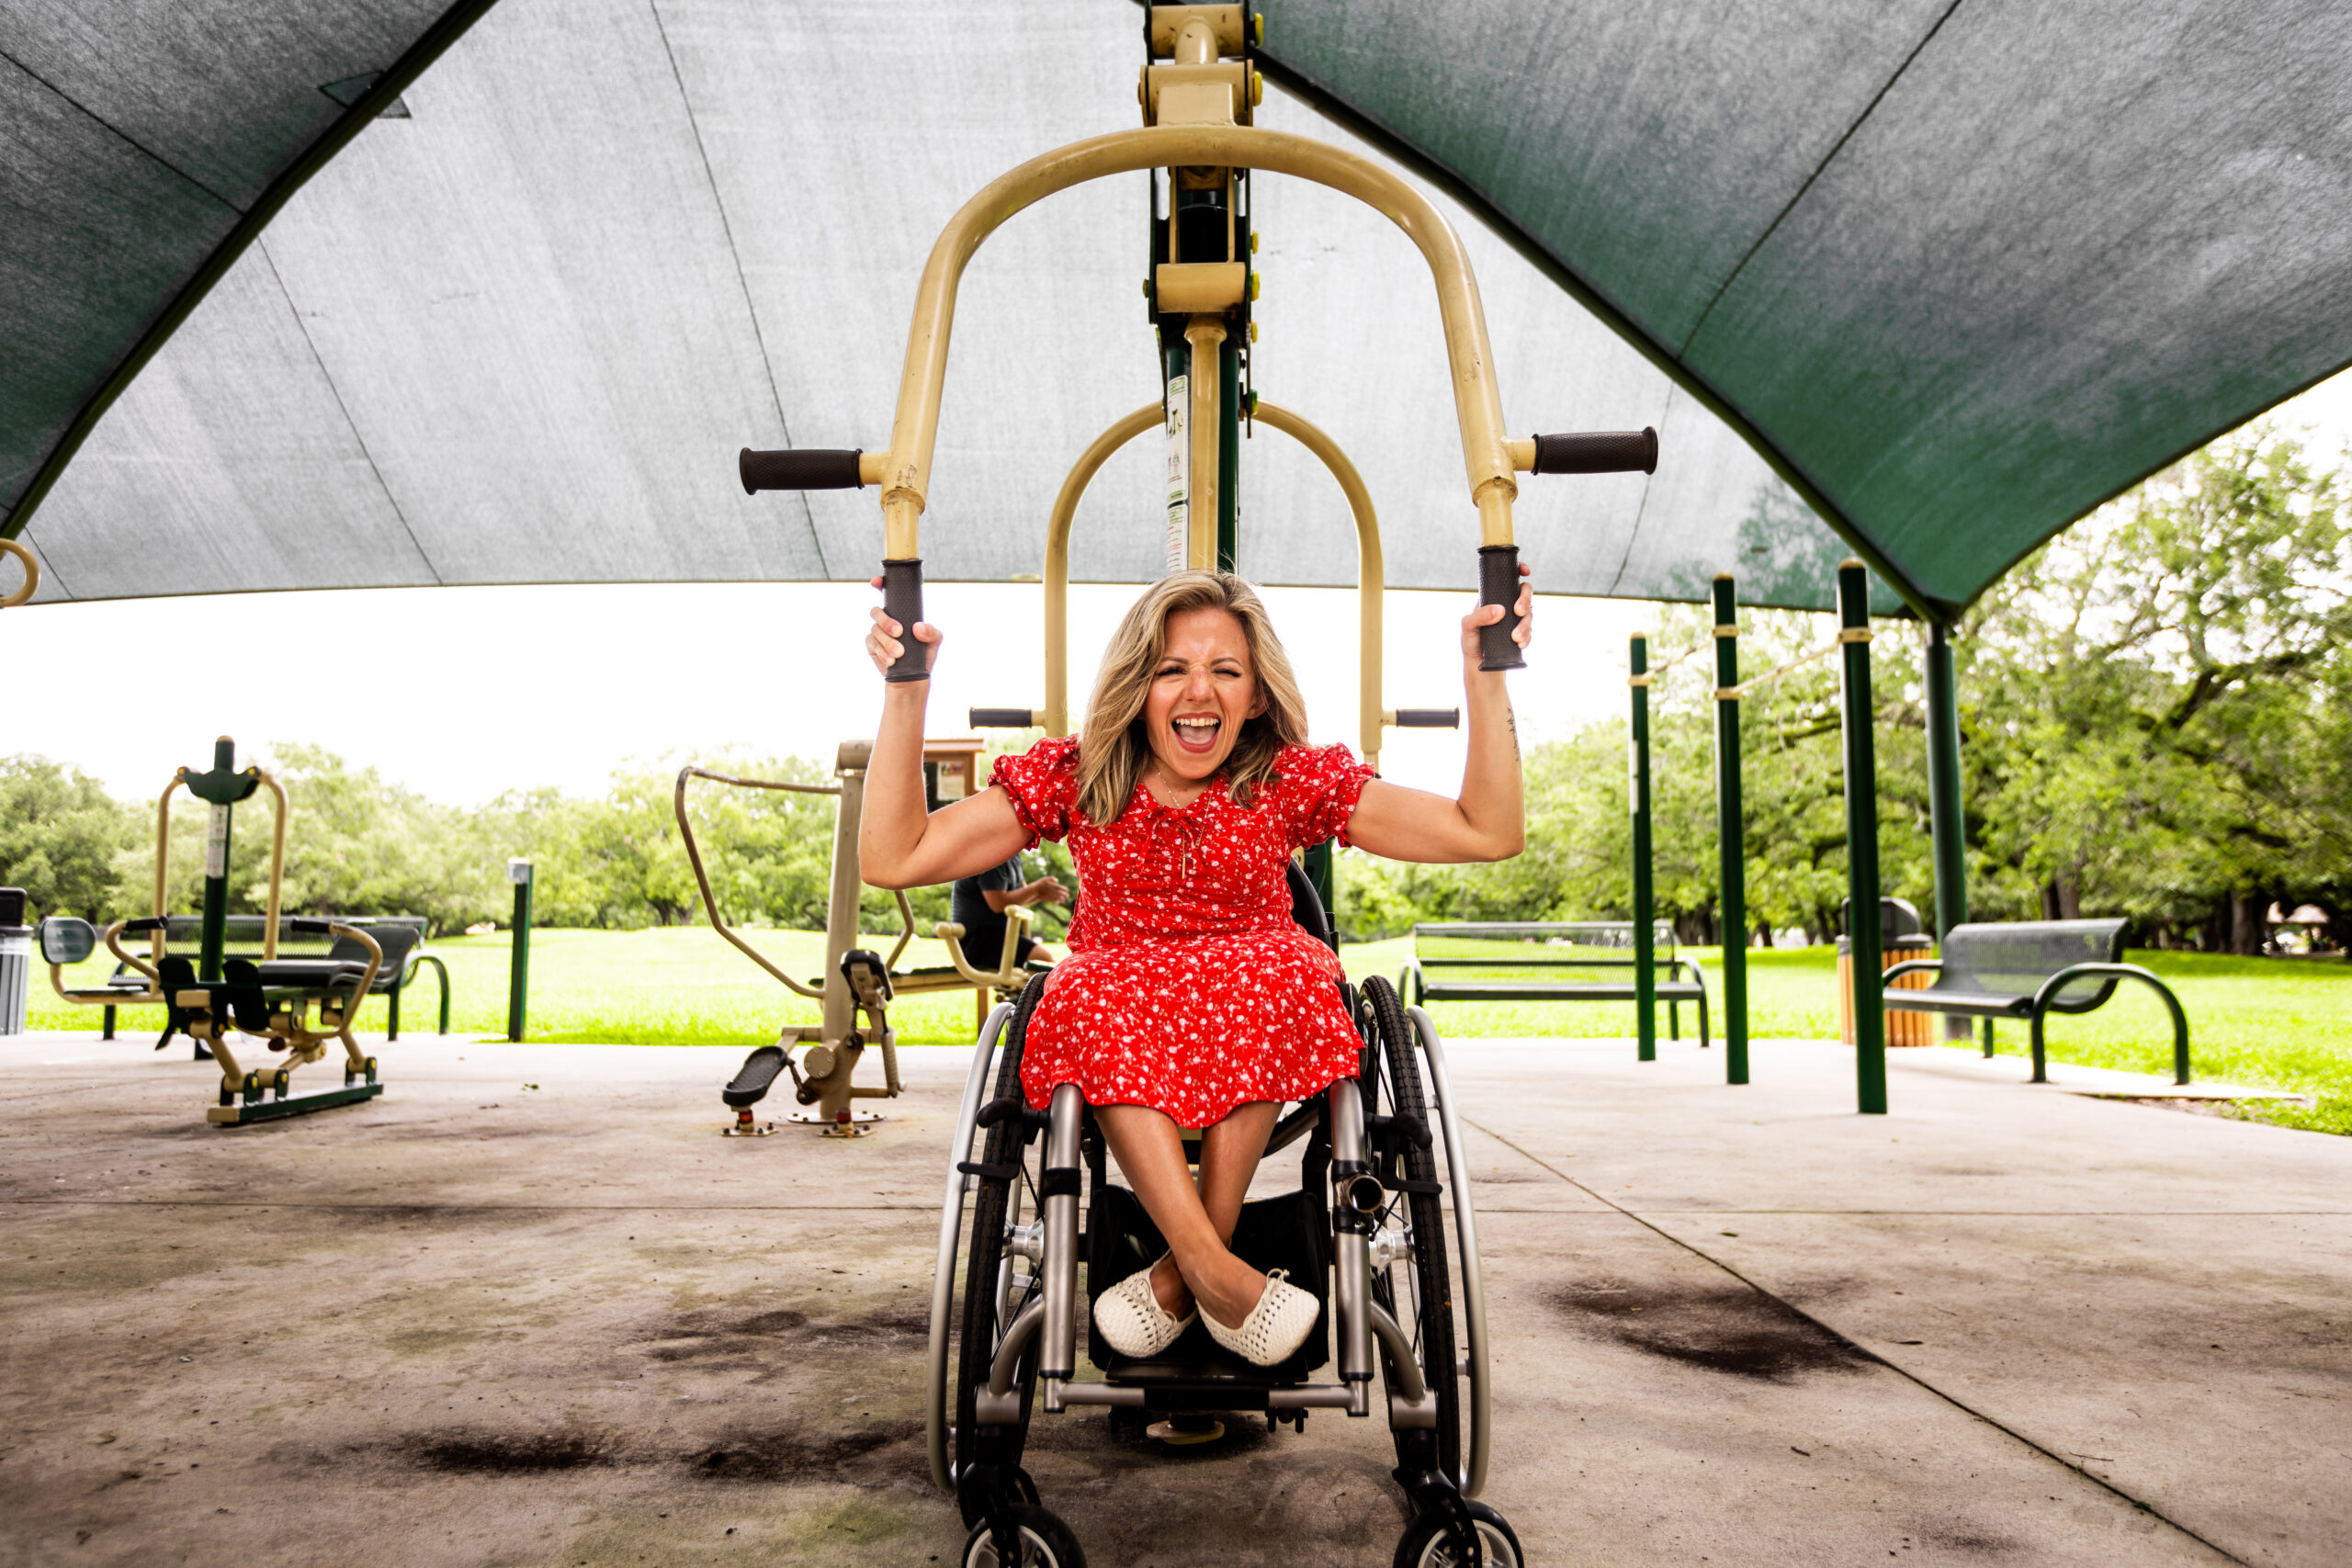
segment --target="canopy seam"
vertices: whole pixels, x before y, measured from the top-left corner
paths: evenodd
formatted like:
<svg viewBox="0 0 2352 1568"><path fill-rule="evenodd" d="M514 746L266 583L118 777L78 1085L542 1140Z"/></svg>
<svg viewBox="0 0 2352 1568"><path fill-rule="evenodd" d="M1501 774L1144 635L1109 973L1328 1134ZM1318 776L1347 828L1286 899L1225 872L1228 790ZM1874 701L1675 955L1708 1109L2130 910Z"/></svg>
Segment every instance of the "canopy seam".
<svg viewBox="0 0 2352 1568"><path fill-rule="evenodd" d="M438 587L447 584L414 532L346 403L330 368L326 365L267 247L265 237L257 235L254 246L271 274L290 315L341 413L389 504L417 555Z"/></svg>
<svg viewBox="0 0 2352 1568"><path fill-rule="evenodd" d="M62 574L28 534L17 536L18 541L35 551L40 557L42 583L44 587L54 585L59 591L63 602L81 602L69 586L62 583ZM43 601L36 600L28 603L24 607L28 608Z"/></svg>
<svg viewBox="0 0 2352 1568"><path fill-rule="evenodd" d="M1631 555L1639 536L1645 515L1647 502L1655 487L1655 474L1645 478L1641 494L1617 570L1612 579L1607 596L1613 598L1630 563ZM1658 417L1660 427L1665 425L1673 397L1679 386L1669 378L1667 383L1668 390L1666 403L1661 409Z"/></svg>
<svg viewBox="0 0 2352 1568"><path fill-rule="evenodd" d="M0 50L0 58L78 113L144 157L216 201L232 212L242 213L244 209L234 201L181 168L43 77L12 54Z"/></svg>
<svg viewBox="0 0 2352 1568"><path fill-rule="evenodd" d="M740 254L691 100L684 85L656 0L647 0L649 12L662 43L704 171L751 323L756 345L786 446L793 445L783 403ZM796 491L823 581L833 581L805 490Z"/></svg>
<svg viewBox="0 0 2352 1568"><path fill-rule="evenodd" d="M214 245L75 412L62 433L40 458L28 485L17 498L0 534L19 535L104 413L299 188L361 131L488 9L494 0L458 0L320 136L298 151L249 207L243 209L224 238Z"/></svg>
<svg viewBox="0 0 2352 1568"><path fill-rule="evenodd" d="M1675 350L1678 360L1686 354L1722 298L1755 255L1770 238L1883 100L1957 9L1962 0L1952 0L1841 134L1798 188L1724 277Z"/></svg>

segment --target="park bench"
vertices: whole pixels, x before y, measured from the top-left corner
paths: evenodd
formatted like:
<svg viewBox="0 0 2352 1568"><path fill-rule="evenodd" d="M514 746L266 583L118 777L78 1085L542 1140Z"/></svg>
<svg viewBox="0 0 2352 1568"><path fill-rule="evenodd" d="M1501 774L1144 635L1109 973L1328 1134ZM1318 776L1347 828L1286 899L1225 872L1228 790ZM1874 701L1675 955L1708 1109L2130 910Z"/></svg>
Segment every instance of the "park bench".
<svg viewBox="0 0 2352 1568"><path fill-rule="evenodd" d="M231 914L225 920L223 959L245 959L256 963L265 986L332 987L356 981L367 969L368 956L356 940L295 929L293 917L280 917L276 958L263 962L265 916ZM336 917L341 923L367 929L382 948L382 961L368 994L388 998L388 1040L400 1037L401 997L423 965L429 964L435 969L439 987L439 1032L447 1034L449 1027L449 986L446 965L438 955L423 950L426 919L418 916ZM70 1000L103 1006L103 1038L115 1039L118 1007L152 1001L149 977L119 963L98 988L60 992ZM164 936L166 950L193 957L201 941L201 916L167 916ZM83 920L55 915L41 922L40 941L44 954L66 950L51 933L51 927L79 926L91 940L79 947L85 953L95 945L96 933Z"/></svg>
<svg viewBox="0 0 2352 1568"><path fill-rule="evenodd" d="M2174 1027L2176 1083L2190 1082L2188 1024L2179 1001L2160 978L2143 967L2121 963L2125 921L2116 919L1958 925L1944 936L1941 959L1906 961L1883 971L1882 994L1887 1010L1961 1015L1984 1020L1984 1055L1993 1055L1992 1021L2007 1017L2030 1021L2033 1082L2045 1083L2044 1022L2051 1013L2083 1014L2105 1005L2126 976L2153 987L2166 1005ZM1925 989L1891 988L1897 976L1917 972L1933 972L1935 981Z"/></svg>
<svg viewBox="0 0 2352 1568"><path fill-rule="evenodd" d="M1422 922L1413 926L1415 950L1400 976L1398 989L1417 1006L1428 1001L1638 1001L1634 930L1631 921L1580 922ZM1696 961L1678 955L1672 926L1661 920L1654 926L1654 997L1668 1005L1670 1038L1679 1039L1679 1005L1686 1000L1696 1003L1702 1046L1709 1043L1708 1004L1702 971ZM1502 977L1471 980L1452 977L1454 971L1472 970L1601 971L1610 977L1583 979Z"/></svg>

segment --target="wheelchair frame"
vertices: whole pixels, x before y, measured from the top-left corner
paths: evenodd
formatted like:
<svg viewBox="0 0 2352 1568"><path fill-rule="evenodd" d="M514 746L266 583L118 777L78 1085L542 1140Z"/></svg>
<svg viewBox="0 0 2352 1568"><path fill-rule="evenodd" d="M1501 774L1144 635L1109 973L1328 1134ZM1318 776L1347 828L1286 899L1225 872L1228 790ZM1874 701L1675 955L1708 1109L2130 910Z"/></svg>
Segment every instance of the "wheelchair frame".
<svg viewBox="0 0 2352 1568"><path fill-rule="evenodd" d="M1485 1302L1467 1168L1442 1045L1425 1011L1404 1006L1385 977L1341 988L1364 1045L1361 1072L1289 1111L1268 1141L1269 1156L1303 1141L1308 1183L1325 1167L1329 1189L1304 1188L1329 1216L1331 1269L1324 1324L1336 1352L1337 1382L1313 1381L1232 1359L1220 1376L1159 1376L1153 1362L1119 1363L1100 1381L1078 1379L1080 1314L1111 1280L1078 1282L1086 1244L1080 1204L1096 1214L1103 1166L1101 1138L1075 1085L1060 1085L1045 1112L1029 1110L1018 1081L1023 1033L1044 987L1040 976L1015 1003L996 1007L975 1049L963 1092L943 1199L928 1340L927 1433L933 1481L956 1495L973 1534L967 1562L987 1537L1000 1563L1025 1562L1023 1533L1064 1568L1084 1560L1019 1462L1039 1397L1048 1416L1090 1406L1175 1411L1263 1410L1270 1427L1321 1408L1370 1416L1376 1368L1398 1454L1396 1475L1415 1514L1405 1539L1477 1540L1458 1562L1521 1561L1516 1541L1498 1514L1476 1503L1490 1457L1491 1400ZM964 1292L956 1293L959 1249L970 1231ZM1448 1275L1459 1262L1459 1323ZM1430 1144L1442 1145L1445 1179L1438 1181ZM1443 1231L1450 1208L1456 1247L1449 1258ZM1423 1062L1435 1103L1420 1093Z"/></svg>

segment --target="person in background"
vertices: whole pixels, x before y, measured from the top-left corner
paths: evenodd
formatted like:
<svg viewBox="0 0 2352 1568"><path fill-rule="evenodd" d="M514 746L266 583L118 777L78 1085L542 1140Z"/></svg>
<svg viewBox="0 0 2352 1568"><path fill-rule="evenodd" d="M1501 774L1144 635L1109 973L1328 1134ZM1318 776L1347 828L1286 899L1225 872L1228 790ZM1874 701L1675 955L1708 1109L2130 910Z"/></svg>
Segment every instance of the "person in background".
<svg viewBox="0 0 2352 1568"><path fill-rule="evenodd" d="M1018 851L1001 864L974 875L955 880L952 892L952 919L966 929L961 943L967 961L982 969L992 969L1003 953L1007 924L1005 911L1015 906L1068 905L1070 896L1062 882L1050 875L1032 881L1025 880L1022 855ZM1032 962L1053 964L1058 955L1042 943L1024 934L1015 962L1023 966Z"/></svg>

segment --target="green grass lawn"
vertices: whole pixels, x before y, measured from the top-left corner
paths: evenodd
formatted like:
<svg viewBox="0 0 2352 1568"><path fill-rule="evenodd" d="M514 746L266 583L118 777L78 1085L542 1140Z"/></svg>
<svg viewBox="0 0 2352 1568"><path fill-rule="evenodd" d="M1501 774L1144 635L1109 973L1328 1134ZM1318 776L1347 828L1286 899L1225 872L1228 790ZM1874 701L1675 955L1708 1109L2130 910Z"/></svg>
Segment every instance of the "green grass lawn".
<svg viewBox="0 0 2352 1568"><path fill-rule="evenodd" d="M773 1041L781 1027L817 1022L815 1004L791 995L705 928L635 931L541 931L533 934L528 1038L537 1042L752 1045ZM2173 985L2189 1016L2194 1070L2199 1077L2290 1089L2315 1096L2314 1106L2247 1107L2244 1113L2284 1124L2352 1134L2352 964L2136 952L2128 955ZM2047 1040L2052 1060L2169 1074L2171 1032L2161 1004L2143 987L2128 985L2098 1013L2053 1019ZM1828 948L1750 952L1750 1032L1756 1037L1834 1038L1836 1031L1833 958ZM1459 1038L1631 1037L1634 1028L1631 1003L1440 1003L1431 1010L1441 1031ZM504 1032L510 939L501 934L435 942L452 972L452 1028L466 1032ZM902 1042L945 1045L972 1039L972 994L966 990L903 998L890 1012ZM813 977L822 956L821 933L763 931L748 934L790 973ZM28 1022L35 1029L97 1029L99 1011L62 1003L37 972ZM1411 945L1404 938L1348 947L1343 957L1351 976L1396 975ZM405 1001L403 1022L412 1032L434 1027L436 994L429 974ZM1721 953L1713 949L1683 949L1704 966L1720 1036ZM161 1027L160 1010L126 1010L120 1032L151 1036ZM941 944L929 940L910 944L902 965L944 964ZM2025 1054L2025 1026L2000 1024L1996 1040L2003 1054ZM106 966L95 964L69 973L69 983L96 984ZM362 1029L381 1029L383 1002L370 1002ZM1683 1010L1684 1037L1696 1034L1693 1010Z"/></svg>

